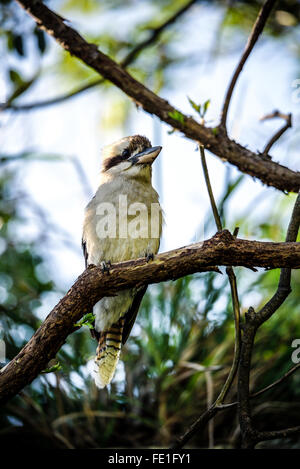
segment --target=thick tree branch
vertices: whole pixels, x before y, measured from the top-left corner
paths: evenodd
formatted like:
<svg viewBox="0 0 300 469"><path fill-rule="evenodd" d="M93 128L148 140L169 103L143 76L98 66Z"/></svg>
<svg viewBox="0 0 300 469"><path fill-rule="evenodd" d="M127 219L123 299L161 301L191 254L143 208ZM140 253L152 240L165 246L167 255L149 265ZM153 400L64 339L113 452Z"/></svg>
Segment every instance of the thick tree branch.
<svg viewBox="0 0 300 469"><path fill-rule="evenodd" d="M191 117L182 115L181 119L175 119L179 112L165 100L159 97L135 79L119 65L107 56L98 50L97 45L87 43L76 31L67 25L39 0L17 0L20 5L26 9L35 20L39 26L53 36L62 47L74 55L122 90L146 111L157 116L162 120L181 132L187 137L200 143L216 155L236 166L243 172L260 179L264 183L281 190L298 192L300 188L300 174L272 161L267 157L263 157L252 152L230 139L221 128L213 129L208 128L198 123Z"/></svg>
<svg viewBox="0 0 300 469"><path fill-rule="evenodd" d="M265 25L276 0L267 0L262 7L248 39L245 49L239 62L236 68L228 88L225 98L221 116L221 126L226 128L227 115L233 91L239 76L244 66L246 61L251 53L259 37L263 31Z"/></svg>
<svg viewBox="0 0 300 469"><path fill-rule="evenodd" d="M219 271L215 265L229 265L271 267L290 266L294 268L300 268L300 243L277 243L250 241L235 238L226 229L208 240L175 250L160 254L151 263L143 259L128 261L113 265L108 274L102 272L101 267L91 266L85 270L66 295L51 312L44 322L24 348L5 368L0 375L0 402L8 400L34 379L46 367L48 362L56 355L70 333L74 331L74 325L82 316L90 311L95 303L103 297L112 295L119 290L131 287L174 279L197 272L210 271Z"/></svg>

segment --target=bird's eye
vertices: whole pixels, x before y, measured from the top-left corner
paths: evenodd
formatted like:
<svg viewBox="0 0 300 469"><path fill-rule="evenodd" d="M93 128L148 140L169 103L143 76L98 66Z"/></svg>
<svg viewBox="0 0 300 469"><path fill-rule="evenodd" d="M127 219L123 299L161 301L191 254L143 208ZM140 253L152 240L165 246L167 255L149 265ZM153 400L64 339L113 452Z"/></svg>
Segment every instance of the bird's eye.
<svg viewBox="0 0 300 469"><path fill-rule="evenodd" d="M129 150L127 149L125 149L122 153L122 157L124 158L128 158L130 154Z"/></svg>

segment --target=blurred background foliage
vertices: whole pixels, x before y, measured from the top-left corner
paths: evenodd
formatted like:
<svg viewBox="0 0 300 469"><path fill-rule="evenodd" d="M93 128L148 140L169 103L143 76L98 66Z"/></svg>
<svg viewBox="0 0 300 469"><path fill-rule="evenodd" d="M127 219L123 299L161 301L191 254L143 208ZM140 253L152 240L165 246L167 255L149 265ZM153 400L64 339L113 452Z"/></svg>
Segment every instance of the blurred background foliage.
<svg viewBox="0 0 300 469"><path fill-rule="evenodd" d="M124 350L118 373L109 390L97 391L90 373L90 365L96 346L85 326L70 336L50 367L58 363L57 370L43 374L0 410L0 439L2 447L47 448L149 447L153 446L168 447L205 409L221 389L232 362L234 343L234 326L229 285L225 275L206 273L192 276L150 287L143 301L138 321ZM23 186L22 171L28 160L55 162L63 156L28 153L12 155L0 154L0 325L0 338L5 339L7 360L15 356L43 320L38 310L46 294L57 301L66 291L49 274L47 248L54 242L49 233L55 234L55 243L70 244L67 233L54 226L38 204L31 199ZM95 73L61 50L53 56L48 39L12 0L1 0L0 5L0 34L1 66L6 77L7 99L1 109L19 104L30 88L38 85L41 75L49 73L59 77L59 88L55 90L56 95L99 78ZM120 61L156 27L173 15L186 1L151 0L135 1L59 0L45 3L64 16L72 15L74 28L78 17L81 33L90 41L100 45L101 50ZM292 294L276 314L258 333L254 350L252 369L252 390L258 390L278 379L291 367L292 339L300 336L299 310L300 298L300 274L293 272ZM284 240L287 223L295 196L277 195L275 204L260 218L251 217L251 207L246 207L243 216L235 217L230 210L230 202L245 179L228 168L218 203L224 226L231 230L239 226L243 236L254 233L257 239ZM130 72L156 92L179 85L174 78L177 67L189 66L196 59L178 52L178 43L183 40L180 30L183 17L168 29L130 65ZM300 406L300 374L296 373L279 386L253 401L253 413L260 429L278 429L299 424ZM230 54L243 43L256 16L261 1L224 1L199 2L224 12L216 36L222 35L222 42L216 37L213 54ZM279 275L278 270L251 272L238 267L237 274L242 313L254 302L257 308L265 303L275 291ZM299 59L299 41L300 1L280 0L265 31L274 41L285 41L293 46L296 64ZM190 442L191 447L238 447L240 437L236 409L232 408L219 414L213 421L212 437L208 438L208 431L197 434ZM104 83L113 104L111 113L103 114L103 128L122 127L130 117L131 108L126 97L117 93L109 83ZM112 29L100 19L105 12L113 20L116 16L128 18L137 3L144 3L145 19L134 18L129 28ZM299 439L295 438L261 444L266 447L300 447ZM213 233L215 229L211 213L207 207L205 231ZM89 188L80 164L74 160L78 173L87 193ZM36 222L36 230L25 230L28 218ZM236 398L234 386L226 401L233 402Z"/></svg>

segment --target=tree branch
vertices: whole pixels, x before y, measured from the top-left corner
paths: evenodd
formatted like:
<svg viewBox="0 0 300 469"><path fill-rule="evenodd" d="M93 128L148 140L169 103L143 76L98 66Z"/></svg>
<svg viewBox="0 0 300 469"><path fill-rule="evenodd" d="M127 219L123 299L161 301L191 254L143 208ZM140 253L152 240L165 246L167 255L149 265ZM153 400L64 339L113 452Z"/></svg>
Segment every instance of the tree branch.
<svg viewBox="0 0 300 469"><path fill-rule="evenodd" d="M300 188L300 174L272 161L268 158L258 155L243 147L234 141L229 139L225 132L220 128L212 129L198 123L191 117L183 115L166 101L155 94L135 79L119 65L107 56L98 50L97 45L87 43L76 31L67 25L39 0L15 0L32 15L39 26L53 36L62 47L74 55L122 90L147 112L154 114L174 128L182 132L185 136L202 144L214 154L236 166L243 172L260 179L264 183L280 190L298 192ZM179 112L181 119L175 119Z"/></svg>
<svg viewBox="0 0 300 469"><path fill-rule="evenodd" d="M264 27L272 9L276 0L267 0L259 12L258 16L250 34L245 49L239 62L234 73L228 88L225 98L221 116L221 121L220 123L223 128L226 129L226 124L228 111L233 91L239 76L244 66L246 61L251 53L259 37L263 31Z"/></svg>
<svg viewBox="0 0 300 469"><path fill-rule="evenodd" d="M284 381L300 368L300 363L299 363L293 367L285 373L282 377L278 379L274 382L262 389L250 395L250 399L258 397L267 391L268 391L271 389L272 389L280 384Z"/></svg>
<svg viewBox="0 0 300 469"><path fill-rule="evenodd" d="M242 444L244 448L253 448L260 441L286 436L299 431L299 426L295 429L287 429L277 432L260 432L255 429L252 422L250 399L250 375L252 352L257 329L275 313L285 300L291 291L290 283L291 275L291 268L282 268L277 290L273 296L257 314L252 307L245 316L245 323L243 327L243 332L241 350L241 354L238 377L238 404L240 425L243 439ZM299 193L292 213L286 237L286 242L296 241L300 223L300 193Z"/></svg>
<svg viewBox="0 0 300 469"><path fill-rule="evenodd" d="M150 30L149 37L143 41L139 45L138 43L120 64L125 68L136 59L140 52L154 43L156 39L158 39L162 32L169 26L175 22L198 0L190 0L177 11L167 20L159 26Z"/></svg>
<svg viewBox="0 0 300 469"><path fill-rule="evenodd" d="M18 112L27 111L44 107L49 107L61 103L74 97L84 92L97 86L104 82L104 79L101 78L93 81L83 86L72 91L67 94L65 94L44 100L26 104L22 104L2 103L0 105L0 111L9 110L13 110L11 111Z"/></svg>
<svg viewBox="0 0 300 469"><path fill-rule="evenodd" d="M216 265L252 265L264 267L291 266L295 268L300 268L300 243L277 243L250 241L234 238L228 231L224 230L208 240L155 256L154 261L148 262L144 259L128 261L113 265L108 274L102 272L101 267L89 266L77 280L65 296L52 311L28 343L0 374L0 402L5 401L16 394L26 385L30 383L46 367L48 362L55 356L65 341L68 335L74 331L74 325L82 316L90 311L96 302L105 296L110 296L123 289L174 279L197 272L212 271L218 272Z"/></svg>
<svg viewBox="0 0 300 469"><path fill-rule="evenodd" d="M208 423L219 411L224 409L221 407L215 406L213 405L202 414L190 427L185 433L185 434L178 438L175 443L171 447L171 449L176 450L183 448L188 441L197 433L201 430L205 428Z"/></svg>
<svg viewBox="0 0 300 469"><path fill-rule="evenodd" d="M268 155L271 148L274 144L288 129L292 127L292 115L291 113L287 114L280 113L279 111L274 111L273 113L265 116L261 119L261 121L265 120L279 117L285 120L286 124L280 129L279 129L266 145L262 153L264 156Z"/></svg>
<svg viewBox="0 0 300 469"><path fill-rule="evenodd" d="M214 218L217 230L222 232L222 225L221 220L215 201L211 185L207 166L206 162L205 151L203 145L200 145L200 149L201 161L204 177L210 201L210 203Z"/></svg>
<svg viewBox="0 0 300 469"><path fill-rule="evenodd" d="M299 363L293 367L280 378L275 381L269 385L258 391L249 395L249 398L252 399L261 396L261 395L277 386L283 382L300 368L300 363ZM229 408L234 407L238 405L238 401L237 401L226 404L223 404L220 408L228 409Z"/></svg>
<svg viewBox="0 0 300 469"><path fill-rule="evenodd" d="M236 278L232 265L226 268L226 273L228 277L230 285L235 324L235 339L234 356L230 371L219 395L214 405L217 406L223 404L224 401L228 393L238 370L238 366L240 353L241 331L240 330L240 309ZM201 159L203 171L211 206L215 221L218 232L222 231L222 224L211 186L209 174L207 167L204 147L200 146ZM236 235L233 236L236 237L238 233L238 229L237 228Z"/></svg>
<svg viewBox="0 0 300 469"><path fill-rule="evenodd" d="M280 277L277 290L273 297L269 300L261 310L257 313L256 318L258 325L262 324L273 315L275 311L279 308L291 291L290 283L291 277L291 268L282 268L280 273ZM296 241L300 225L300 191L295 203L288 228L286 238L286 242L292 242Z"/></svg>

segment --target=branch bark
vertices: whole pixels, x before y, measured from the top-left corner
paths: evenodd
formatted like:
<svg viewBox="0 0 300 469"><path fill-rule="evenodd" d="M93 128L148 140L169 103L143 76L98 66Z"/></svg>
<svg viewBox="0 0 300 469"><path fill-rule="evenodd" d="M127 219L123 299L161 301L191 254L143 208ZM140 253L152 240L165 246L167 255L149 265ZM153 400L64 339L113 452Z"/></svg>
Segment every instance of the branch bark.
<svg viewBox="0 0 300 469"><path fill-rule="evenodd" d="M300 243L278 243L249 241L233 237L228 231L224 230L208 240L155 256L153 262L148 262L144 259L133 260L112 265L109 274L103 273L100 267L92 266L85 270L68 292L55 307L28 343L20 352L0 373L0 402L6 401L20 391L23 387L32 382L56 354L64 343L68 335L74 331L74 324L85 314L91 311L93 305L103 297L112 295L119 290L131 287L174 279L197 272L212 271L218 272L216 265L236 265L243 266L276 267L289 266L295 268L300 268Z"/></svg>
<svg viewBox="0 0 300 469"><path fill-rule="evenodd" d="M179 121L175 118L179 111L174 108L169 102L155 94L135 79L119 65L99 50L96 45L87 42L73 29L64 23L62 19L47 7L40 0L16 0L35 20L39 26L53 36L61 46L118 87L147 112L157 116L162 120L181 132L187 137L198 142L223 160L227 161L236 166L241 171L253 177L258 178L264 183L283 191L291 191L298 192L300 188L300 173L291 170L282 165L274 162L266 156L258 155L230 139L221 127L212 129L200 124L190 117L185 115Z"/></svg>

